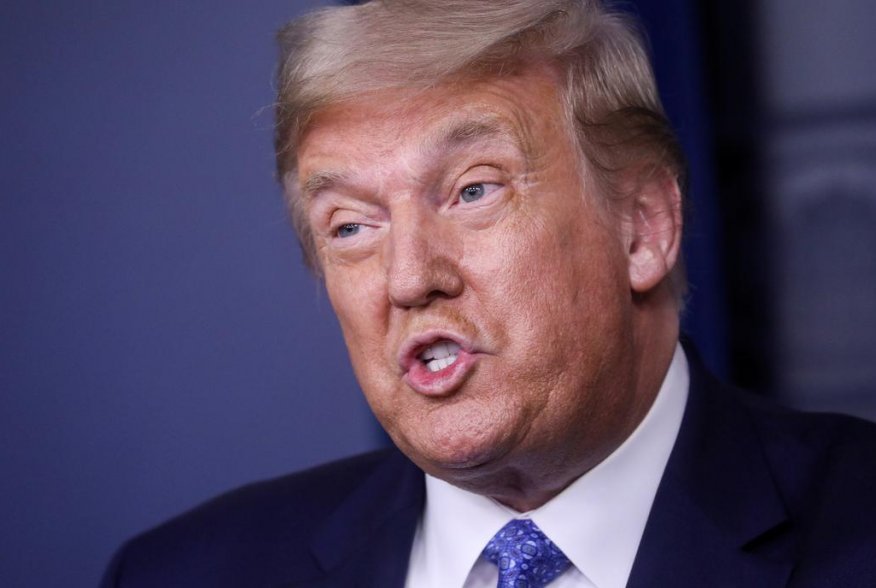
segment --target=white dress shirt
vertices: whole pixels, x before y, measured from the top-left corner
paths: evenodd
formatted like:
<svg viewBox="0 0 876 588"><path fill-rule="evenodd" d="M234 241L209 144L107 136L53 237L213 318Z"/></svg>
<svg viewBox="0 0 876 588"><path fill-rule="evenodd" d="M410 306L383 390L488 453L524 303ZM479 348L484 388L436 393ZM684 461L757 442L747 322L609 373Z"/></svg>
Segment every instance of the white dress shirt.
<svg viewBox="0 0 876 588"><path fill-rule="evenodd" d="M622 588L626 585L658 486L679 430L688 394L689 376L686 358L679 344L659 392L646 416L628 439L602 462L574 482L560 494L539 508L526 513L519 513L489 498L462 490L434 477L426 476L426 506L415 534L405 588L496 588L498 577L497 567L480 555L491 537L512 518L530 518L568 557L573 565L550 584L550 588Z"/></svg>

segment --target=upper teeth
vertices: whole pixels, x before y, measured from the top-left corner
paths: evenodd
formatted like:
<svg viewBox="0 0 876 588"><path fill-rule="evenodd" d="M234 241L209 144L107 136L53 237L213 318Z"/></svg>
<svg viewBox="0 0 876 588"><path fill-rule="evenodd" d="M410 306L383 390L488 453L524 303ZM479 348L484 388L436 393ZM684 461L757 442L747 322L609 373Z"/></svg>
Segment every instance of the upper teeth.
<svg viewBox="0 0 876 588"><path fill-rule="evenodd" d="M436 372L449 366L456 361L460 347L458 344L452 341L442 341L431 345L419 354L419 358L423 361L430 372Z"/></svg>

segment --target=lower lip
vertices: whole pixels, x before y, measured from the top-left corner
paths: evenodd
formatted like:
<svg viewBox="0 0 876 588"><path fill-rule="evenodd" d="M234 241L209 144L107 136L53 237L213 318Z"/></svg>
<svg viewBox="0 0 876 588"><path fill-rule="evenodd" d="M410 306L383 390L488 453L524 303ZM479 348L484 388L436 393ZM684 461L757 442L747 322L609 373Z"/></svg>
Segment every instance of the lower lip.
<svg viewBox="0 0 876 588"><path fill-rule="evenodd" d="M455 392L471 373L476 363L476 357L470 353L460 350L454 363L436 372L429 371L425 364L419 361L415 362L403 377L403 381L416 392L428 396L444 396Z"/></svg>

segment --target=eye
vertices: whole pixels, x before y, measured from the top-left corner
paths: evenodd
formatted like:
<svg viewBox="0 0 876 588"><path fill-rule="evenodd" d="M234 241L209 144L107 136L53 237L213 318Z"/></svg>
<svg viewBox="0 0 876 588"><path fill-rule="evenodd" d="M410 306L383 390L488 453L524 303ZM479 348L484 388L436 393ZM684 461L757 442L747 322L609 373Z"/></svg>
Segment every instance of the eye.
<svg viewBox="0 0 876 588"><path fill-rule="evenodd" d="M340 238L345 238L350 237L356 235L359 231L361 227L358 223L348 223L339 226L336 230L336 236Z"/></svg>
<svg viewBox="0 0 876 588"><path fill-rule="evenodd" d="M500 187L498 184L490 183L476 183L465 186L460 192L460 198L463 202L470 203L478 200L498 189Z"/></svg>

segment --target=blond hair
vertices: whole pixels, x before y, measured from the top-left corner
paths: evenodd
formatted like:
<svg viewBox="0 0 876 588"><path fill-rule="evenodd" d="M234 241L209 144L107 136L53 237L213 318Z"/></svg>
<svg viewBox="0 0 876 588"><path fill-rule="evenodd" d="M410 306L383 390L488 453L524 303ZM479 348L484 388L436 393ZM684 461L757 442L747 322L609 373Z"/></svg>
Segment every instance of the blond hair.
<svg viewBox="0 0 876 588"><path fill-rule="evenodd" d="M280 55L275 144L278 173L285 186L294 225L309 267L319 273L310 227L298 203L295 174L296 149L312 115L320 109L365 92L399 87L427 89L457 75L505 76L522 62L541 61L555 67L565 81L561 92L572 132L577 140L587 167L609 192L619 192L619 173L633 165L666 171L681 181L686 165L657 94L656 85L642 38L629 16L609 9L599 0L373 0L362 5L324 8L287 24L279 33Z"/></svg>

